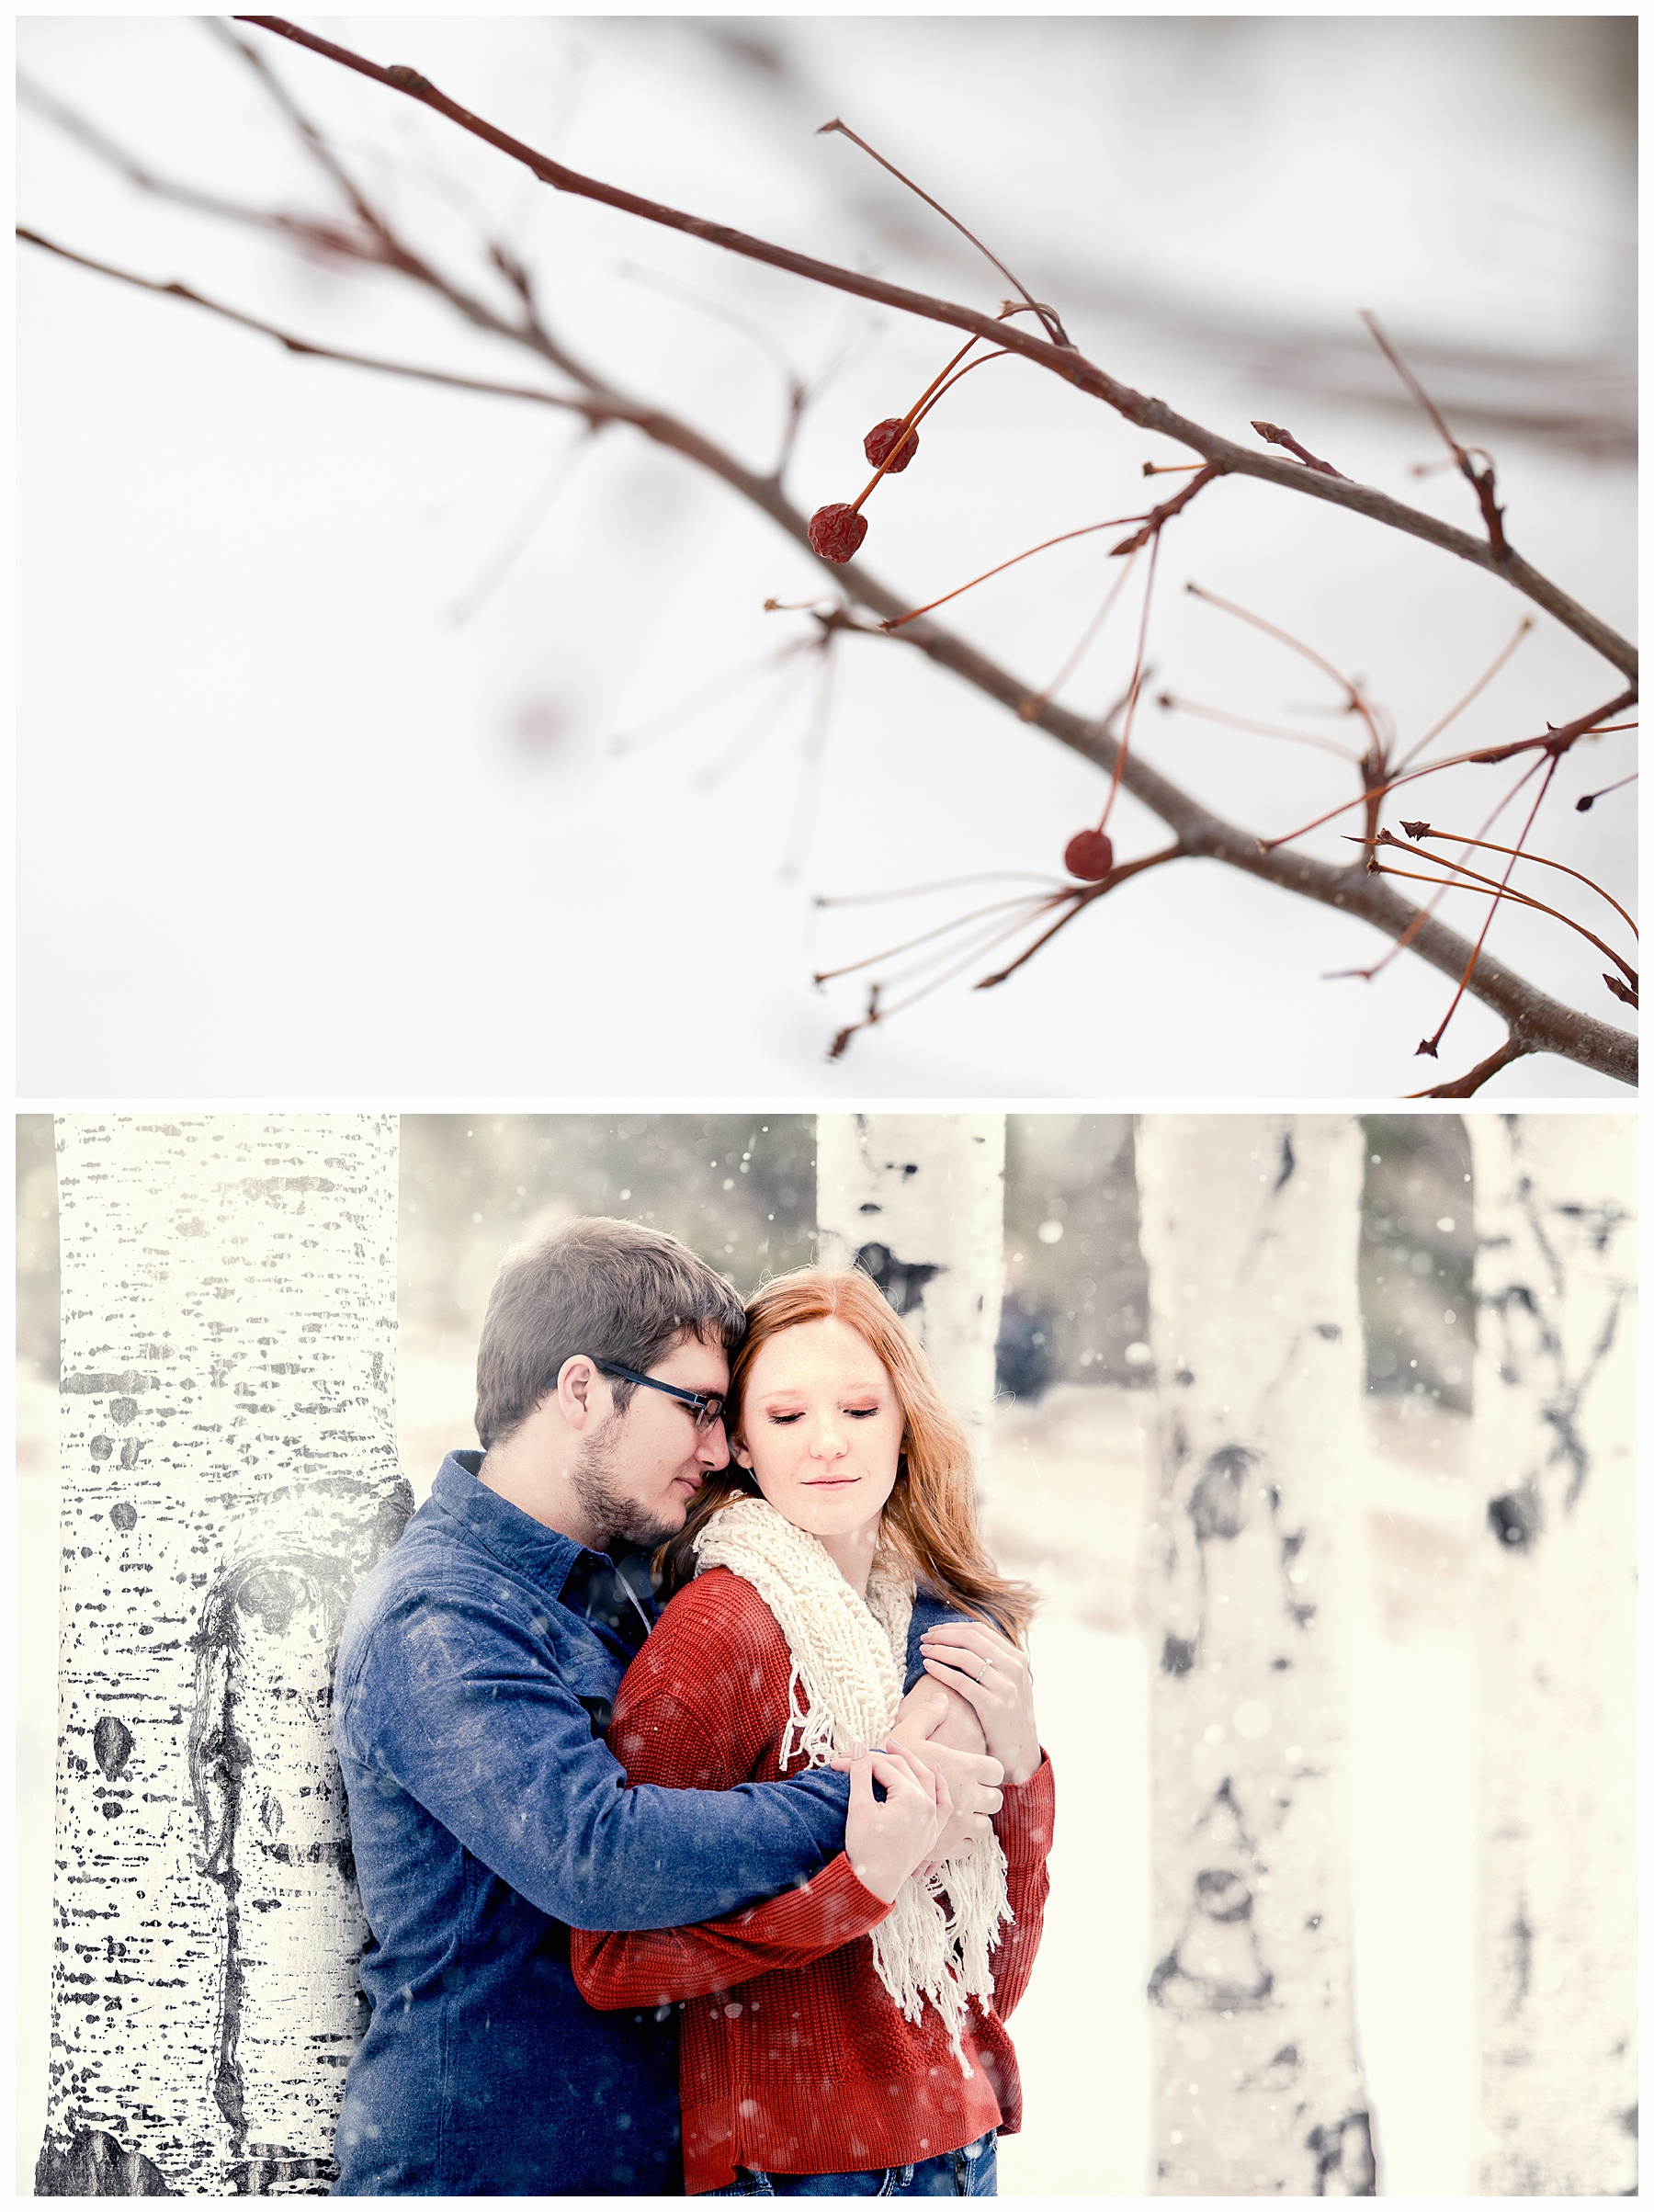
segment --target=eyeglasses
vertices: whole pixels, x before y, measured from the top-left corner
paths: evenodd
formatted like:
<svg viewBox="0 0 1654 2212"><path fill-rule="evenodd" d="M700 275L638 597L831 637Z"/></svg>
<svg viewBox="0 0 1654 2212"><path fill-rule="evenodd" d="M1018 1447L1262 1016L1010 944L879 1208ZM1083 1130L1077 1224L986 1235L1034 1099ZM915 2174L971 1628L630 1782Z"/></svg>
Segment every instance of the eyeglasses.
<svg viewBox="0 0 1654 2212"><path fill-rule="evenodd" d="M721 1420L725 1403L721 1396L710 1396L680 1388L616 1363L595 1360L593 1364L605 1375L619 1378L665 1393L684 1403L692 1412L697 1431L703 1434Z"/></svg>

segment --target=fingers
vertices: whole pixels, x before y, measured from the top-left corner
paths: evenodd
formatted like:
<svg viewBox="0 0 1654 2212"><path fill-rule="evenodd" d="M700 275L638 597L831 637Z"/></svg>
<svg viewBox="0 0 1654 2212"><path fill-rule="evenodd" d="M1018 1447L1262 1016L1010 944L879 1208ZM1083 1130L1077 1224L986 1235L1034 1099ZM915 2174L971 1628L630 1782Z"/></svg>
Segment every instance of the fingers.
<svg viewBox="0 0 1654 2212"><path fill-rule="evenodd" d="M932 1806L935 1803L939 1778L919 1755L907 1747L891 1744L872 1753L869 1759L872 1777L889 1795L904 1789L918 1790Z"/></svg>
<svg viewBox="0 0 1654 2212"><path fill-rule="evenodd" d="M1025 1663L1025 1655L1002 1634L979 1624L961 1620L942 1622L924 1632L921 1639L922 1649L927 1650L934 1647L951 1646L998 1664L1022 1666Z"/></svg>
<svg viewBox="0 0 1654 2212"><path fill-rule="evenodd" d="M982 1719L1004 1703L1004 1694L995 1685L991 1675L986 1682L939 1659L927 1654L923 1662L926 1669L936 1680L957 1691Z"/></svg>
<svg viewBox="0 0 1654 2212"><path fill-rule="evenodd" d="M850 1800L853 1808L871 1808L873 1803L872 1792L873 1761L866 1753L852 1758L833 1761L836 1767L847 1768L850 1777Z"/></svg>

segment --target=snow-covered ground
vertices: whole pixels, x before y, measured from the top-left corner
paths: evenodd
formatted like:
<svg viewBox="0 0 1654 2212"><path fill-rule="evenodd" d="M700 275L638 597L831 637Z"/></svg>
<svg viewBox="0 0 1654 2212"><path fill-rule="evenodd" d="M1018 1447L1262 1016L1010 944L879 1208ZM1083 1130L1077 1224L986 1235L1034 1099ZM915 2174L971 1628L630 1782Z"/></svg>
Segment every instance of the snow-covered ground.
<svg viewBox="0 0 1654 2212"><path fill-rule="evenodd" d="M1025 2130L1003 2145L1001 2183L1006 2194L1136 2195L1149 2185L1150 2053L1142 1992L1150 1965L1147 1670L1128 1606L1152 1400L1149 1393L1066 1387L999 1411L991 1480L992 1534L1003 1565L1038 1581L1047 1600L1034 1639L1043 1735L1059 1775L1059 1816L1041 1961L1014 2025L1026 2094ZM1387 2195L1474 2194L1477 2155L1475 1668L1468 1604L1473 1511L1462 1468L1465 1424L1444 1415L1402 1419L1381 1404L1369 1422L1349 1625L1357 2009ZM28 2193L43 2123L48 2021L56 1579L55 1392L29 1368L18 1369L17 2189ZM445 1448L470 1441L471 1353L464 1339L404 1330L398 1379L404 1470L423 1498Z"/></svg>

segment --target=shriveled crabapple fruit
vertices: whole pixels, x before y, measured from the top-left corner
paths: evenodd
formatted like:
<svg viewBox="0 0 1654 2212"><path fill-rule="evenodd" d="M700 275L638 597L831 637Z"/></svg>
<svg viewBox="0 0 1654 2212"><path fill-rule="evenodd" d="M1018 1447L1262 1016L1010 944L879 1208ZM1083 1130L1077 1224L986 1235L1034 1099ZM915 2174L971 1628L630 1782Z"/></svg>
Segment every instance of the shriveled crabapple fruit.
<svg viewBox="0 0 1654 2212"><path fill-rule="evenodd" d="M901 451L889 462L886 473L898 473L906 469L917 449L919 440L916 429L907 428L901 418L888 418L876 425L867 434L864 441L864 449L867 461L876 468L881 467L899 439L902 440Z"/></svg>
<svg viewBox="0 0 1654 2212"><path fill-rule="evenodd" d="M839 503L826 505L814 512L809 526L809 538L813 550L821 556L836 563L848 562L865 539L868 526L865 517L847 504Z"/></svg>
<svg viewBox="0 0 1654 2212"><path fill-rule="evenodd" d="M1086 829L1078 833L1069 841L1064 852L1064 864L1072 877L1084 881L1100 881L1110 873L1114 866L1113 844L1107 834L1099 829Z"/></svg>

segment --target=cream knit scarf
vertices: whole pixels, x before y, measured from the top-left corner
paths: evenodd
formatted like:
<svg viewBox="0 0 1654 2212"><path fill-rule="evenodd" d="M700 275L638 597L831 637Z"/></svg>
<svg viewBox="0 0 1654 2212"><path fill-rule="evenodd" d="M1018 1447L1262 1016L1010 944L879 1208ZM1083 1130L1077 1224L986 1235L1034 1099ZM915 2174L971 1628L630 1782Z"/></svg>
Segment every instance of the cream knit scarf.
<svg viewBox="0 0 1654 2212"><path fill-rule="evenodd" d="M884 1742L901 1700L915 1583L882 1545L871 1571L866 1602L854 1591L818 1539L790 1523L765 1500L741 1500L717 1513L696 1539L698 1571L722 1565L750 1582L775 1616L790 1650L789 1717L777 1756L784 1767L795 1747L810 1766L823 1766L834 1754ZM998 1944L1001 1924L1011 1921L1004 1855L997 1837L990 1835L968 1858L946 1861L933 1876L904 1880L889 1915L869 1933L876 1971L906 2018L917 2024L927 1998L946 2026L950 2048L968 2078L970 2069L960 2046L969 1997L986 2013L993 1991L988 1955ZM799 1686L808 1696L809 1713L799 1710Z"/></svg>

